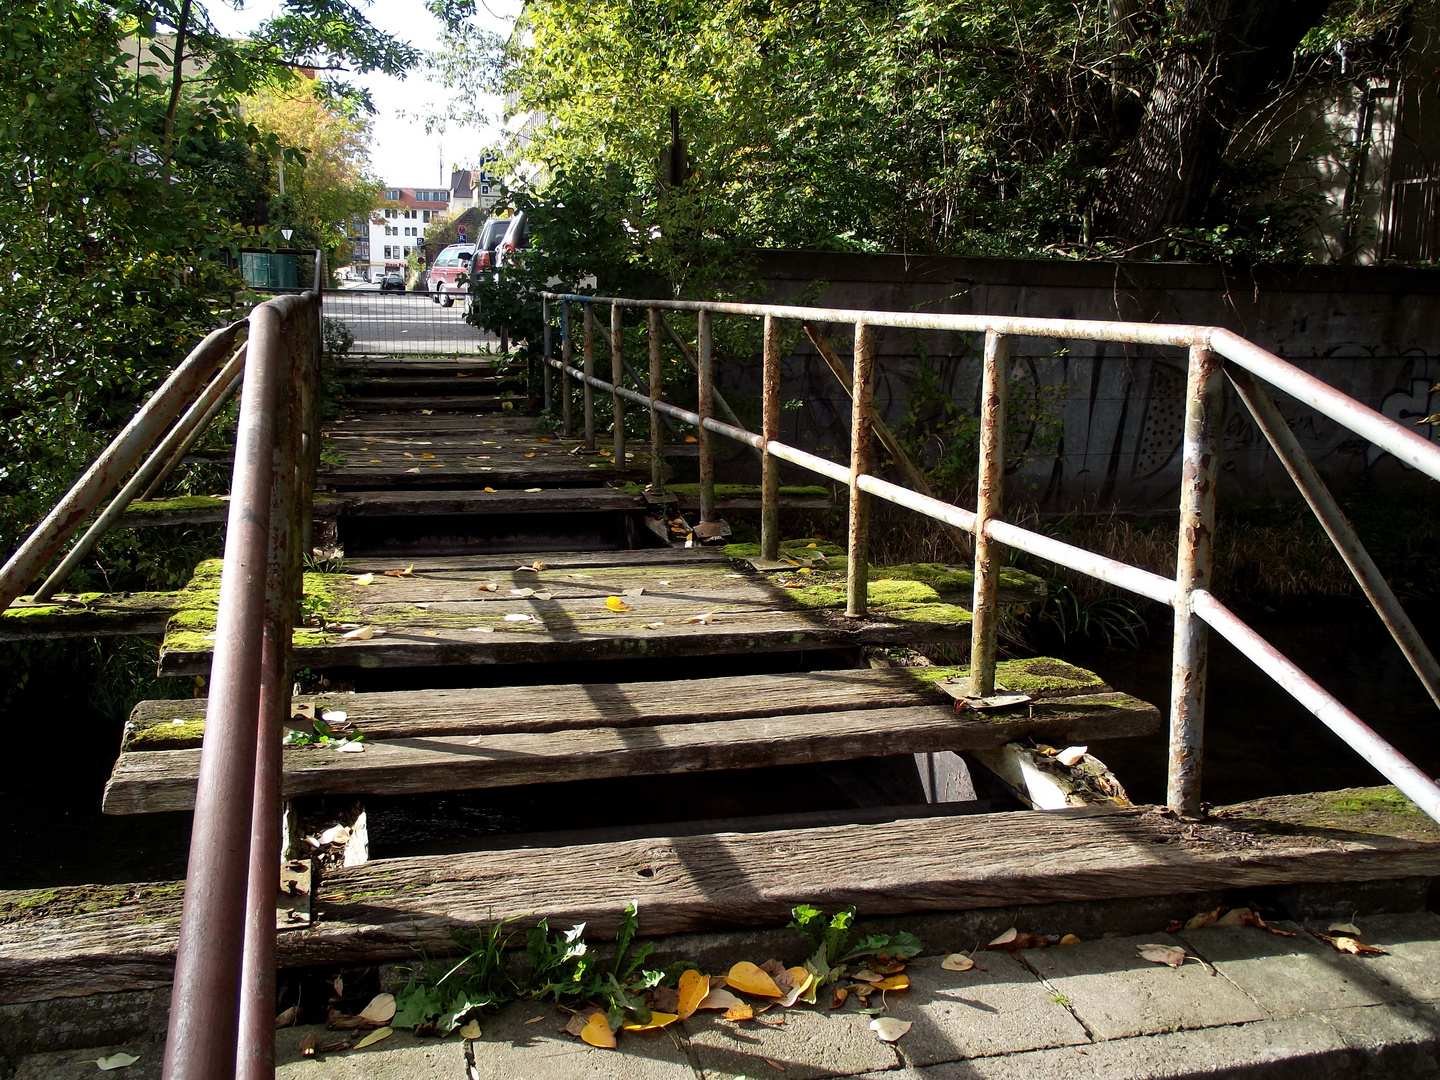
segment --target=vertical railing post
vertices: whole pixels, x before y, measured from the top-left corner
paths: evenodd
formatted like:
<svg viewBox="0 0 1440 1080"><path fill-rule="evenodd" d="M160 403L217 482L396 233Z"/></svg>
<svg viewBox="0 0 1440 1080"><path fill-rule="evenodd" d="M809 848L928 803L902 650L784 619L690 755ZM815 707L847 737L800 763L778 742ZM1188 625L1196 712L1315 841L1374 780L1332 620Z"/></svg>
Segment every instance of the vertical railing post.
<svg viewBox="0 0 1440 1080"><path fill-rule="evenodd" d="M649 412L650 429L651 485L653 492L659 493L665 490L665 466L663 452L663 433L660 413L653 404L661 400L663 386L661 339L661 315L659 309L651 308L648 313L649 396L652 402Z"/></svg>
<svg viewBox="0 0 1440 1080"><path fill-rule="evenodd" d="M611 366L613 432L613 460L615 469L623 469L625 462L625 426L623 400L618 391L623 385L624 372L623 345L623 308L618 304L612 304L610 310Z"/></svg>
<svg viewBox="0 0 1440 1080"><path fill-rule="evenodd" d="M549 301L547 297L541 297L542 313L542 409L548 414L552 408L552 390L553 370L551 365L552 353L552 332Z"/></svg>
<svg viewBox="0 0 1440 1080"><path fill-rule="evenodd" d="M1219 435L1223 405L1222 364L1208 348L1198 343L1190 346L1183 444L1171 690L1167 804L1174 812L1187 817L1199 816L1200 806L1205 702L1208 662L1208 628L1192 609L1191 590L1209 588L1211 582Z"/></svg>
<svg viewBox="0 0 1440 1080"><path fill-rule="evenodd" d="M586 450L592 452L596 450L595 431L594 388L589 379L594 377L594 317L591 303L582 301L583 317L583 373L586 378L582 386L583 399L584 445Z"/></svg>
<svg viewBox="0 0 1440 1080"><path fill-rule="evenodd" d="M868 611L868 532L871 497L859 489L859 478L870 471L871 466L875 336L874 327L857 321L854 333L854 358L852 388L852 405L847 593L846 617L863 617Z"/></svg>
<svg viewBox="0 0 1440 1080"><path fill-rule="evenodd" d="M698 388L697 413L700 419L698 434L700 519L702 523L715 521L715 486L713 448L713 434L705 427L705 421L712 417L714 393L713 360L713 348L710 311L701 310L697 316Z"/></svg>
<svg viewBox="0 0 1440 1080"><path fill-rule="evenodd" d="M974 569L970 696L985 697L994 694L998 611L998 587L1003 549L984 531L988 522L999 517L1002 509L1004 461L1009 373L1009 348L1007 339L992 331L986 333L983 364Z"/></svg>
<svg viewBox="0 0 1440 1080"><path fill-rule="evenodd" d="M574 433L572 402L573 394L572 377L569 370L573 365L573 345L569 319L570 303L562 300L560 305L561 321L561 356L562 368L560 385L562 398L562 432L567 437L571 437Z"/></svg>
<svg viewBox="0 0 1440 1080"><path fill-rule="evenodd" d="M761 520L761 558L774 561L779 558L779 462L768 450L769 443L780 439L780 369L779 323L768 313L764 318L762 398L762 432L765 445L762 451Z"/></svg>

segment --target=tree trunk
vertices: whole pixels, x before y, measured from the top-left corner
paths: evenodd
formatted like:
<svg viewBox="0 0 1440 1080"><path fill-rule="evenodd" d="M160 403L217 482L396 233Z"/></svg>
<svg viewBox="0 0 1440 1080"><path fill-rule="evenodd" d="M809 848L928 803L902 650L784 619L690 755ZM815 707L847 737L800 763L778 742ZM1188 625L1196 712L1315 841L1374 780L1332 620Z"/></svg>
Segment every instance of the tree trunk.
<svg viewBox="0 0 1440 1080"><path fill-rule="evenodd" d="M1171 40L1160 60L1130 150L1112 177L1109 200L1113 214L1113 232L1132 253L1159 254L1167 229L1197 220L1210 196L1222 158L1238 120L1257 104L1268 87L1289 69L1293 53L1302 36L1321 20L1331 0L1187 0L1176 18Z"/></svg>

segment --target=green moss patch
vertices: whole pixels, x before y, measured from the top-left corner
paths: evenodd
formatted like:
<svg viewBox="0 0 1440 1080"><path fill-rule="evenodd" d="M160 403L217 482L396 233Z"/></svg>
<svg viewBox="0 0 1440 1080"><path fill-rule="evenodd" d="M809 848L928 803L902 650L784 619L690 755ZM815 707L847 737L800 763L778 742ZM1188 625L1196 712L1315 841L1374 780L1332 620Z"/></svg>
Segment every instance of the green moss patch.
<svg viewBox="0 0 1440 1080"><path fill-rule="evenodd" d="M203 738L205 723L204 718L187 718L177 723L173 720L161 721L135 730L127 736L124 749L143 751L189 748L199 746Z"/></svg>
<svg viewBox="0 0 1440 1080"><path fill-rule="evenodd" d="M178 595L178 608L168 621L162 648L163 652L204 652L213 648L218 608L223 559L211 559L199 564L186 587ZM356 616L358 609L345 598L340 588L353 580L352 575L306 572L303 576L302 610L307 621L322 617L326 622L342 621ZM325 644L331 637L317 629L302 627L294 631L294 644L299 645Z"/></svg>
<svg viewBox="0 0 1440 1080"><path fill-rule="evenodd" d="M183 881L142 884L93 885L7 892L0 892L0 924L24 921L33 918L52 918L106 911L118 908L135 908L137 921L144 921L146 907L162 905L170 909L156 914L178 915L178 905L183 896Z"/></svg>
<svg viewBox="0 0 1440 1080"><path fill-rule="evenodd" d="M139 516L152 516L159 517L174 513L186 513L207 510L227 511L229 501L218 496L183 496L170 499L132 502L126 509L127 514Z"/></svg>
<svg viewBox="0 0 1440 1080"><path fill-rule="evenodd" d="M814 538L801 538L781 541L780 554L782 558L788 557L802 561L812 559L818 554L828 556L839 556L844 554L844 549L834 543ZM759 543L737 543L728 545L723 549L726 556L734 559L757 558L761 555Z"/></svg>
<svg viewBox="0 0 1440 1080"><path fill-rule="evenodd" d="M1035 697L1052 697L1106 692L1111 688L1095 673L1052 658L1040 657L999 661L996 666L996 682L1017 693L1025 693ZM928 666L905 668L910 677L927 686L944 680L969 676L969 666L957 667Z"/></svg>

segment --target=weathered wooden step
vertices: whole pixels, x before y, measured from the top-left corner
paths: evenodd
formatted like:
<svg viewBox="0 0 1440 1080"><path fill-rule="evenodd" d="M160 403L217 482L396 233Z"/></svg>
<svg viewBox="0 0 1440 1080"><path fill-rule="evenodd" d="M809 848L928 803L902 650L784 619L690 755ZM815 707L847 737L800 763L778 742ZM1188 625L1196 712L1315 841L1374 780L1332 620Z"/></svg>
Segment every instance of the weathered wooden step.
<svg viewBox="0 0 1440 1080"><path fill-rule="evenodd" d="M458 358L451 360L437 359L343 360L337 365L339 373L346 378L410 376L473 377L504 375L504 369L498 362L481 358Z"/></svg>
<svg viewBox="0 0 1440 1080"><path fill-rule="evenodd" d="M332 748L291 746L283 752L285 797L325 794L413 793L617 777L739 769L874 757L878 746L888 755L996 748L1027 737L1061 745L1155 733L1162 723L1156 708L1106 687L1092 674L1049 659L1012 662L1001 678L1057 687L1031 704L1001 713L955 715L950 697L933 687L936 679L960 673L953 669L922 668L867 672L814 672L803 675L560 688L512 688L342 696L318 702L321 708L342 708L365 740L362 753L341 753ZM147 703L107 786L104 807L107 813L138 813L191 808L200 750L168 747L167 726L193 742L203 727L192 703ZM553 711L536 715L535 706L549 697ZM629 703L638 694L649 710ZM1031 668L1049 675L1025 675Z"/></svg>
<svg viewBox="0 0 1440 1080"><path fill-rule="evenodd" d="M517 381L494 375L479 375L469 376L462 375L392 375L350 380L346 386L347 399L386 396L397 397L411 395L426 396L467 397L481 394L494 395L500 384Z"/></svg>
<svg viewBox="0 0 1440 1080"><path fill-rule="evenodd" d="M453 934L513 916L515 934L545 918L553 928L585 921L596 939L614 935L625 904L639 902L641 933L655 935L748 925L782 925L799 902L835 910L854 903L865 917L1183 894L1271 886L1440 876L1440 830L1415 810L1377 814L1329 812L1327 807L1396 799L1394 789L1353 789L1347 792L1282 797L1216 810L1203 823L1182 822L1146 807L1111 811L1018 812L926 818L792 830L665 836L598 844L381 860L322 877L314 894L312 927L279 935L279 966L371 963L453 952ZM113 885L0 893L0 1004L165 986L171 983L184 883Z"/></svg>
<svg viewBox="0 0 1440 1080"><path fill-rule="evenodd" d="M343 398L346 409L358 413L383 411L406 412L416 412L420 410L454 413L463 412L472 414L480 410L500 408L502 402L516 400L513 395L491 393L467 395L416 395L412 396L353 394Z"/></svg>
<svg viewBox="0 0 1440 1080"><path fill-rule="evenodd" d="M169 617L184 604L181 592L139 592L122 594L106 593L59 594L49 602L35 605L29 596L22 596L8 608L0 612L0 641L25 641L75 637L130 636L158 636L164 633Z"/></svg>
<svg viewBox="0 0 1440 1080"><path fill-rule="evenodd" d="M788 578L723 563L721 554L665 547L628 552L451 557L413 562L358 560L350 574L306 574L307 606L325 623L295 630L295 665L302 667L397 667L519 663L696 655L729 655L824 648L968 641L970 614L961 606L973 580L967 571L940 570L926 577L871 581L868 618L844 618L844 584L823 573ZM204 674L209 666L218 597L218 560L199 566L183 607L171 620L161 652L161 674ZM1037 579L1007 570L1012 588Z"/></svg>

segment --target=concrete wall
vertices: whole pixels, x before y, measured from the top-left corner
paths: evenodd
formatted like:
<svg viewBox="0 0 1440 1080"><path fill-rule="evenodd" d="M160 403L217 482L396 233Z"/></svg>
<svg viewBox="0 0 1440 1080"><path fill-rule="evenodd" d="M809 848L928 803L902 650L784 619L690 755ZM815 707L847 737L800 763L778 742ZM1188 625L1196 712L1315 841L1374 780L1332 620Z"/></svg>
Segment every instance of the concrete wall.
<svg viewBox="0 0 1440 1080"><path fill-rule="evenodd" d="M1440 395L1428 394L1440 373L1440 270L1316 267L1238 274L1213 266L770 252L760 255L759 271L768 299L839 307L1218 324L1231 328L1402 423L1440 409ZM1185 376L1183 350L1020 338L1011 346L1021 399L1041 387L1052 422L1052 453L1034 449L1046 434L1038 424L1012 434L1032 455L1014 487L1049 511L1085 510L1146 512L1175 509ZM943 388L974 415L978 394L980 341L973 335L884 330L879 333L877 400L890 423L901 421L920 366L928 362ZM847 457L849 400L803 336L783 364L783 396L805 403L783 415L788 437L843 461ZM1337 425L1281 397L1281 409L1323 473L1342 492L1366 472L1401 484L1417 476ZM1222 498L1255 503L1293 499L1293 486L1232 394L1224 423ZM759 395L759 358L730 355L720 365L720 386L737 400ZM848 327L826 328L848 361Z"/></svg>

